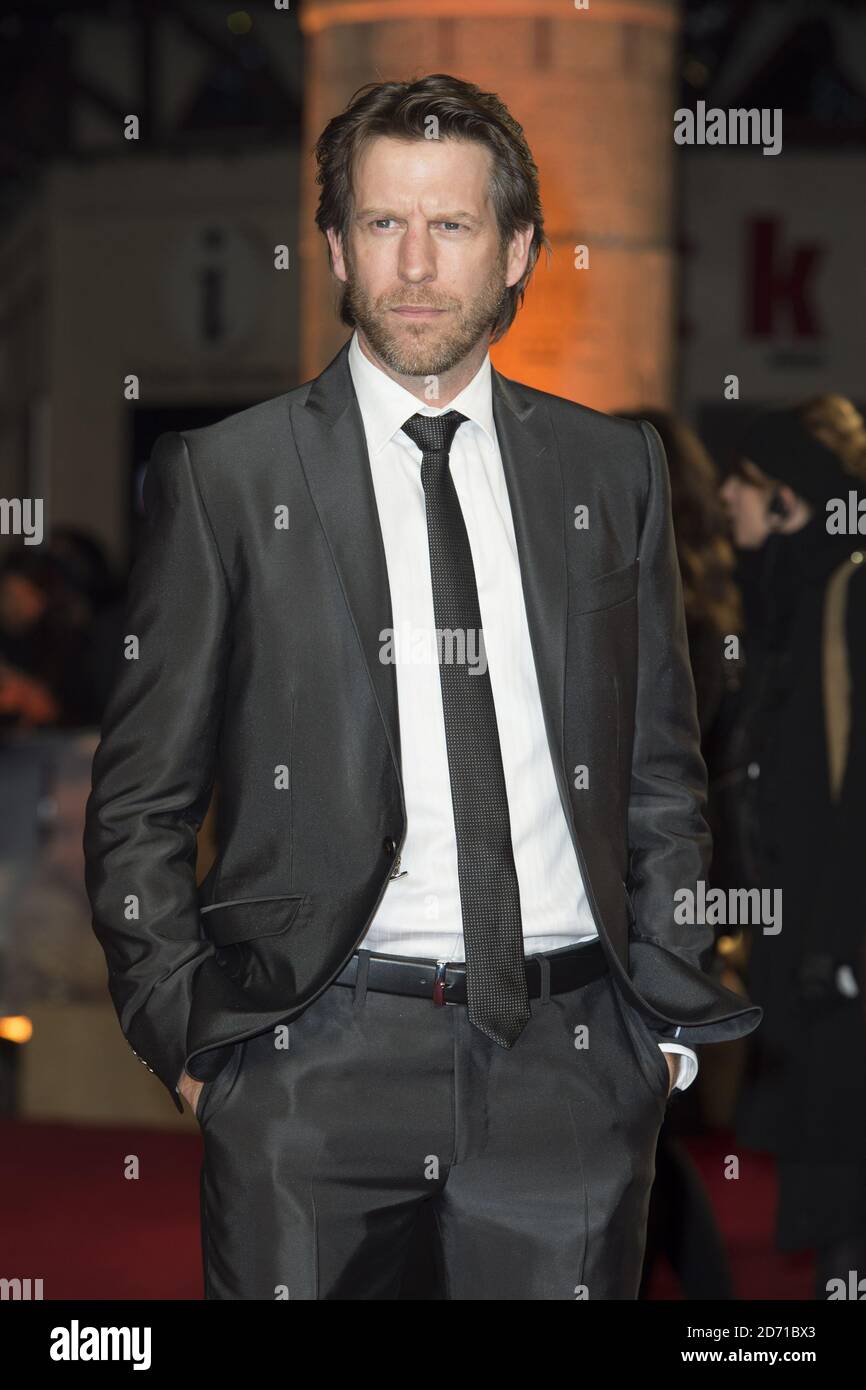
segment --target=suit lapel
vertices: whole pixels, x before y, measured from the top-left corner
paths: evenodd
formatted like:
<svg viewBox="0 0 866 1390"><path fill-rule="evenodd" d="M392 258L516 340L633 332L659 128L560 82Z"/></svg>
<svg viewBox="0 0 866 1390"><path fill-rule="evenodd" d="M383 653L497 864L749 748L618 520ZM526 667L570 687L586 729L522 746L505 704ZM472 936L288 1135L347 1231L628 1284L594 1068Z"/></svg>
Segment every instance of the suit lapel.
<svg viewBox="0 0 866 1390"><path fill-rule="evenodd" d="M348 341L321 375L313 381L305 402L291 406L294 436L304 473L338 572L388 738L396 770L402 786L396 676L393 663L383 664L379 658L382 642L381 631L394 627L385 555L362 418L348 368Z"/></svg>
<svg viewBox="0 0 866 1390"><path fill-rule="evenodd" d="M547 410L516 384L493 370L493 413L512 514L528 624L547 735L563 808L576 845L568 779L563 760L563 736L568 578L565 560L565 504L557 444Z"/></svg>
<svg viewBox="0 0 866 1390"><path fill-rule="evenodd" d="M394 665L380 662L381 631L393 625L386 560L361 413L350 377L347 342L322 374L313 381L305 401L291 405L292 426L304 475L334 558L389 741L397 773L401 775L397 686ZM513 519L530 635L546 727L562 802L574 835L568 782L562 759L566 630L568 587L564 545L564 501L557 446L547 412L527 391L492 370L493 413Z"/></svg>

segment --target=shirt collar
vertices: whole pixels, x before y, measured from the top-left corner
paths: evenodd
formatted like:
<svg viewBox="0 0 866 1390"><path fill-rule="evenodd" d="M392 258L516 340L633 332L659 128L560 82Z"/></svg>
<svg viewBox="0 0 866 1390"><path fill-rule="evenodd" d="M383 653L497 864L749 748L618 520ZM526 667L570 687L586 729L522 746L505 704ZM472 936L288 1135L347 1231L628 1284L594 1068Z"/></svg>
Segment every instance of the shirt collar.
<svg viewBox="0 0 866 1390"><path fill-rule="evenodd" d="M362 350L355 331L350 341L348 361L354 387L363 419L370 456L377 454L393 437L409 417L415 413L438 415L452 409L457 410L485 431L493 444L495 440L492 404L491 360L488 352L474 377L451 402L441 407L422 402L368 359Z"/></svg>

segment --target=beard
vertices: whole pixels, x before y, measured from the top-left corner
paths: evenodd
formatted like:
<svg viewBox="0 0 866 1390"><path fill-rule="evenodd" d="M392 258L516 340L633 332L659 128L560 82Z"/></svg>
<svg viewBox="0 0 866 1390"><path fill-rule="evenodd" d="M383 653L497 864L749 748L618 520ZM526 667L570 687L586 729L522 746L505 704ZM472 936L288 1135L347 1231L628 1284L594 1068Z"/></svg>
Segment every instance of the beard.
<svg viewBox="0 0 866 1390"><path fill-rule="evenodd" d="M503 247L479 291L468 301L462 302L419 286L395 290L374 299L357 280L349 255L344 256L347 277L342 293L343 307L350 310L356 326L361 330L378 358L393 372L408 377L423 377L443 375L461 363L498 320L508 294L504 279L508 251ZM435 322L394 321L391 311L396 305L451 310L440 326Z"/></svg>

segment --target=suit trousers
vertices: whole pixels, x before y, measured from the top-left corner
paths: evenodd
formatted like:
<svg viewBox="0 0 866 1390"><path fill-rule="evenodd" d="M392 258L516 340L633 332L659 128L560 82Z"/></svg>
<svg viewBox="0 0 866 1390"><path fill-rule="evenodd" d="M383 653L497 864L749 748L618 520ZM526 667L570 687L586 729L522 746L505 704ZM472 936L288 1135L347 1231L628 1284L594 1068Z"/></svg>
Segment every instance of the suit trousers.
<svg viewBox="0 0 866 1390"><path fill-rule="evenodd" d="M447 1300L636 1299L639 1289L657 1139L668 1101L668 1063L647 1025L605 974L573 990L531 1000L531 1018L512 1049L502 1049L469 1024L465 1006L332 984L293 1021L236 1043L225 1068L202 1088L197 1112L204 1143L200 1191L205 1298L217 1300L397 1299L421 1203L432 1203Z"/></svg>

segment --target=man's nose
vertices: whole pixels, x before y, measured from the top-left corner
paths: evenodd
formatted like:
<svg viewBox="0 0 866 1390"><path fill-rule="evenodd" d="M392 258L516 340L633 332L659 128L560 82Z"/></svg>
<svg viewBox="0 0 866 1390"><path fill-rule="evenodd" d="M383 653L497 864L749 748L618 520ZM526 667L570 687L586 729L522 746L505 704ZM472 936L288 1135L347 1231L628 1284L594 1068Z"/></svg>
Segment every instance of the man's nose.
<svg viewBox="0 0 866 1390"><path fill-rule="evenodd" d="M436 274L435 248L428 228L417 228L409 227L401 239L398 270L402 279L414 283L434 278Z"/></svg>

